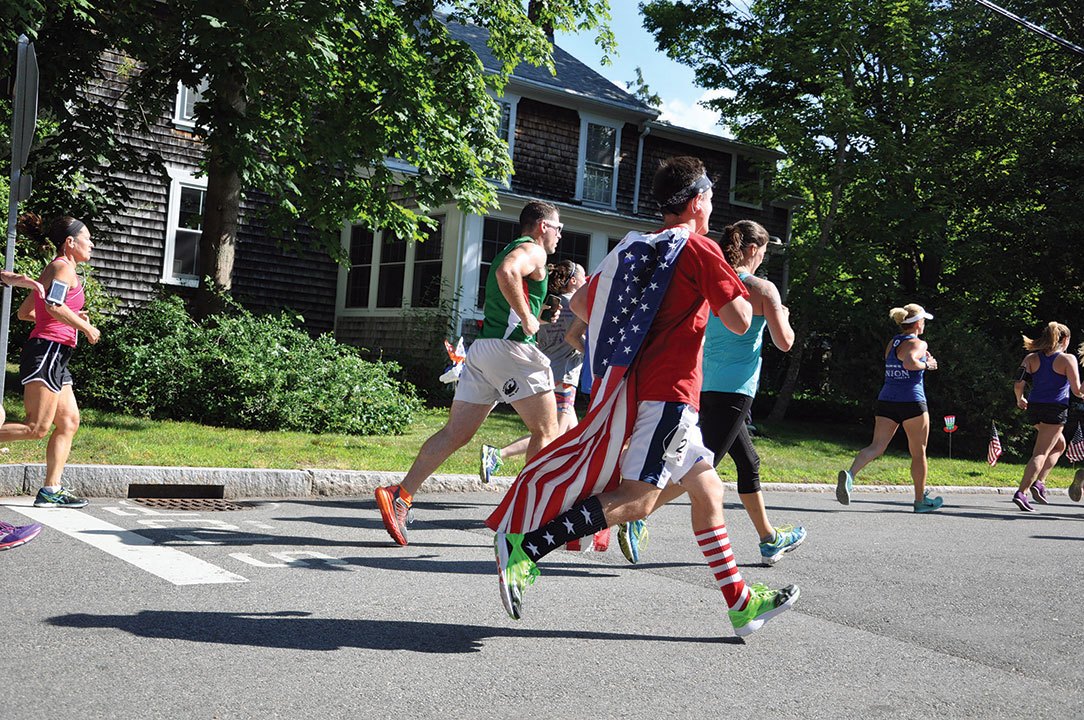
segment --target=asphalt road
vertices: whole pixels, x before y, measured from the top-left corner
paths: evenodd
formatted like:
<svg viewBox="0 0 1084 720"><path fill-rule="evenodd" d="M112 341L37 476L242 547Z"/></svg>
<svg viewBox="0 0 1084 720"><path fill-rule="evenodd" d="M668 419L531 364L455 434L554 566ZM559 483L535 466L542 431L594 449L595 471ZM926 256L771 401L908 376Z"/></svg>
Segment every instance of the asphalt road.
<svg viewBox="0 0 1084 720"><path fill-rule="evenodd" d="M507 618L497 593L490 533L480 523L499 496L483 493L420 495L409 547L391 545L370 498L265 500L241 511L179 513L141 507L128 500L95 500L86 510L31 511L28 498L0 499L0 520L25 525L29 512L51 524L29 545L0 554L6 610L0 619L3 710L11 718L500 718L701 717L756 718L885 717L1078 718L1084 716L1080 579L1084 546L1084 508L1062 496L1034 516L1018 512L1005 495L952 495L941 514L914 515L907 495L861 494L845 509L828 493L773 492L767 497L772 522L806 525L807 543L772 568L760 566L755 534L739 506L726 505L729 528L741 569L748 581L801 585L797 606L743 641L732 636L722 599L690 535L687 504L676 502L649 519L651 539L641 565L630 566L615 546L601 554L554 553L542 562L542 575L526 596L523 621Z"/></svg>

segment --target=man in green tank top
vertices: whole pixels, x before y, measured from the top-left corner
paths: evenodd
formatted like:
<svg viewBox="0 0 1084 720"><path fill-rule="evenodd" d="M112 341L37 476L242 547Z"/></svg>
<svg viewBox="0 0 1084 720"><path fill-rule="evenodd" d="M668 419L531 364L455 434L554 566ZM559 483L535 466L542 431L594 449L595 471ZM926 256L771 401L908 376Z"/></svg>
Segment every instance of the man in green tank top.
<svg viewBox="0 0 1084 720"><path fill-rule="evenodd" d="M385 527L396 544L407 545L407 525L412 519L412 496L452 453L471 441L497 401L510 403L530 430L527 460L557 436L557 417L554 382L548 359L536 346L535 337L542 323L540 316L547 290L547 256L555 251L563 228L556 206L541 201L529 201L520 213L520 237L508 244L494 257L486 283L483 326L478 338L469 348L446 425L423 444L416 459L400 484L376 489L375 494Z"/></svg>

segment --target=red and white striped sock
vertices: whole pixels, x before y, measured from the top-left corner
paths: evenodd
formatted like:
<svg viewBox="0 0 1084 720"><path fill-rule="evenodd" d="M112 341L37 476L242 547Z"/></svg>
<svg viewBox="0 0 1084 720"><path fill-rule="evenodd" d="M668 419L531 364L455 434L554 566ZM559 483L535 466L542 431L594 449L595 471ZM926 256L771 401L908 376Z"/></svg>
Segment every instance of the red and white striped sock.
<svg viewBox="0 0 1084 720"><path fill-rule="evenodd" d="M696 540L706 558L718 585L723 594L729 610L740 610L744 608L749 598L749 592L736 564L729 540L725 525L694 532Z"/></svg>

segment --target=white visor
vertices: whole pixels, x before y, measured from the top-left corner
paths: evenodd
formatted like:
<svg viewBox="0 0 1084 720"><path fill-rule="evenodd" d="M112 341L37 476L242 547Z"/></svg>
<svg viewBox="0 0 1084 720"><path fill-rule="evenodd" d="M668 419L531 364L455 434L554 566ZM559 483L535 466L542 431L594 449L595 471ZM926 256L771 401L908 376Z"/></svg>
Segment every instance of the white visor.
<svg viewBox="0 0 1084 720"><path fill-rule="evenodd" d="M907 318L901 322L901 325L908 325L916 322L921 319L932 319L935 317L933 315L923 311L915 315Z"/></svg>

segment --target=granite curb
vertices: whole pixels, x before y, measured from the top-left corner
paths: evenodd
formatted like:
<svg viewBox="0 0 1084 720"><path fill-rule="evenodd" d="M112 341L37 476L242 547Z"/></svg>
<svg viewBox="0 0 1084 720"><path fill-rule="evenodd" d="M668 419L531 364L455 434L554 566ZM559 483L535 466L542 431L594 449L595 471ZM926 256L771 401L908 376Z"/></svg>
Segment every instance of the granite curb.
<svg viewBox="0 0 1084 720"><path fill-rule="evenodd" d="M377 486L397 483L405 474L401 472L333 470L327 469L255 469L108 465L67 465L63 481L77 494L93 497L128 497L128 484L190 484L223 485L225 498L359 496L371 494ZM422 493L473 492L504 492L512 483L513 477L495 477L490 484L482 484L476 475L439 474L430 477L422 489ZM34 493L42 485L45 473L45 464L0 464L0 496ZM977 486L929 486L932 494L998 494L1011 496L1016 491L1016 485L1001 487ZM762 488L769 492L835 492L836 483L763 483ZM855 485L852 492L911 494L911 485ZM1066 496L1066 488L1048 488L1049 493ZM736 491L736 483L726 481L727 490Z"/></svg>

